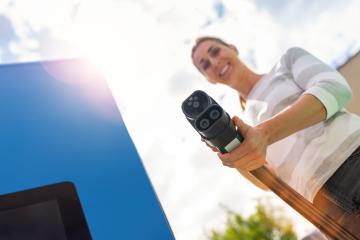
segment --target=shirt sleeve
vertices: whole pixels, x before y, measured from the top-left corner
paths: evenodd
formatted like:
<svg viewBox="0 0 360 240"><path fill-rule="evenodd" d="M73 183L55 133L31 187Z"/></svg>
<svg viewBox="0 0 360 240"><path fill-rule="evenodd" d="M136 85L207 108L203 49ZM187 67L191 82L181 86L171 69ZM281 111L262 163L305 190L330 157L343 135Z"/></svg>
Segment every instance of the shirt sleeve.
<svg viewBox="0 0 360 240"><path fill-rule="evenodd" d="M303 94L311 94L321 101L325 108L327 113L326 119L328 119L341 109L345 107L352 97L352 90L344 78L340 73L305 50L297 47L294 47L287 50L280 60L280 64L284 66L289 74L291 74L295 82L300 88L304 90Z"/></svg>

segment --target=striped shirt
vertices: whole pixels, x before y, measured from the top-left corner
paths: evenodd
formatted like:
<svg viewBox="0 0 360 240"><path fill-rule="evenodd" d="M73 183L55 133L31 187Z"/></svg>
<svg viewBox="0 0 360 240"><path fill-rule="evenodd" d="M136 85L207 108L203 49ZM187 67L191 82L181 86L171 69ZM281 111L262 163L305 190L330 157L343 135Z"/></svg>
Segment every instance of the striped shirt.
<svg viewBox="0 0 360 240"><path fill-rule="evenodd" d="M317 192L332 175L360 144L360 117L345 110L345 106L350 100L352 96L352 91L344 78L335 70L301 48L290 48L268 74L264 75L255 85L248 96L244 113L244 121L250 125L254 126L272 117L292 104L303 94L311 94L321 101L325 107L327 112L326 120L295 133L269 146L267 150L267 162L280 178L307 199L312 202Z"/></svg>

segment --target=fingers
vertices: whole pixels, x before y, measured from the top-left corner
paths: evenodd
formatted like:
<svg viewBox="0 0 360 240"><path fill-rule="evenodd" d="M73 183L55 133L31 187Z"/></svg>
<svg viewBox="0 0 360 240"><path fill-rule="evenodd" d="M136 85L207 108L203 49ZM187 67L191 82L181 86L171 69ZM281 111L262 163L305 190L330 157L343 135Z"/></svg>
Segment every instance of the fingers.
<svg viewBox="0 0 360 240"><path fill-rule="evenodd" d="M209 144L205 139L201 139L201 141L205 142L207 146L215 152L219 152L217 154L221 161L223 165L231 168L235 168L244 171L251 171L258 168L262 166L266 163L266 145L264 145L262 140L254 129L250 126L244 123L239 117L235 116L231 119L235 125L240 133L245 137L245 140L237 147L229 153L222 153L215 147Z"/></svg>
<svg viewBox="0 0 360 240"><path fill-rule="evenodd" d="M220 159L221 160L223 165L226 166L230 167L234 167L234 164L239 160L237 159L233 159L235 158L231 156L231 153L227 153L223 154L221 153L219 153L217 154Z"/></svg>
<svg viewBox="0 0 360 240"><path fill-rule="evenodd" d="M250 126L243 122L239 117L235 116L232 119L232 120L239 130L244 136L248 130L249 130Z"/></svg>
<svg viewBox="0 0 360 240"><path fill-rule="evenodd" d="M218 155L218 157L222 160L220 161L226 162L230 160L230 153L224 153L224 154L219 152L217 155Z"/></svg>
<svg viewBox="0 0 360 240"><path fill-rule="evenodd" d="M261 155L255 154L247 154L247 155L240 158L238 158L230 153L226 153L224 154L218 153L218 156L222 162L223 165L228 167L233 168L239 169L243 171L251 171L260 167L264 165L266 162L265 158Z"/></svg>
<svg viewBox="0 0 360 240"><path fill-rule="evenodd" d="M233 167L233 163L230 159L230 155L229 153L225 153L223 154L219 152L218 154L217 154L223 165L229 167Z"/></svg>

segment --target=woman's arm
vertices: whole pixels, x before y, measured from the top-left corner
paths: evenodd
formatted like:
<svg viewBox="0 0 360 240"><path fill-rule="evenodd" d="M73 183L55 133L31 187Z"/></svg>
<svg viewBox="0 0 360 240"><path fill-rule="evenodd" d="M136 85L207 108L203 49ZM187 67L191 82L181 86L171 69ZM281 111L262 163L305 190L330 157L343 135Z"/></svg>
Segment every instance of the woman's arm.
<svg viewBox="0 0 360 240"><path fill-rule="evenodd" d="M308 94L303 94L297 101L286 109L279 113L273 117L259 124L254 128L263 132L264 136L267 140L268 145L280 140L296 132L311 126L322 121L326 119L327 114L326 109L322 102L312 95Z"/></svg>
<svg viewBox="0 0 360 240"><path fill-rule="evenodd" d="M289 74L297 85L304 91L303 94L309 94L314 96L322 103L326 110L326 119L328 119L345 106L352 99L352 92L350 87L341 74L333 68L320 60L302 48L294 47L287 50L287 51L282 57L280 61L280 66L286 70L287 74Z"/></svg>
<svg viewBox="0 0 360 240"><path fill-rule="evenodd" d="M224 154L218 153L219 158L220 158L225 166L236 168L241 174L255 185L264 190L268 188L255 178L249 171L253 170L266 164L266 152L267 146L288 136L296 132L320 122L326 119L326 110L323 104L315 97L309 94L303 94L296 102L286 109L269 119L254 127L248 125L241 121L238 117L234 117L233 120L235 124L243 135L245 139L243 143L240 146L229 153Z"/></svg>
<svg viewBox="0 0 360 240"><path fill-rule="evenodd" d="M279 113L272 118L252 128L249 126L247 129L245 139L252 138L252 140L243 142L246 145L236 149L228 156L219 154L219 157L223 160L223 164L230 167L235 167L242 175L256 186L264 190L268 190L269 189L249 172L265 164L266 150L267 146L281 139L305 128L325 120L326 116L326 110L324 106L314 95L304 94L290 107ZM244 125L235 119L235 124L240 128L244 129ZM245 155L242 159L237 156ZM249 161L253 161L251 165L249 165ZM260 136L256 138L251 136ZM258 134L253 132L261 132ZM263 146L263 150L260 146Z"/></svg>
<svg viewBox="0 0 360 240"><path fill-rule="evenodd" d="M322 121L328 119L345 106L352 99L352 91L344 78L337 71L320 60L305 50L297 47L289 49L281 58L280 63L287 71L297 85L305 91L296 102L273 117L255 127L264 131L268 138L269 144L273 143L296 132Z"/></svg>
<svg viewBox="0 0 360 240"><path fill-rule="evenodd" d="M224 165L236 168L242 171L251 171L265 164L266 162L266 152L267 146L292 134L303 129L330 118L350 101L352 94L351 90L346 81L338 72L330 67L301 48L291 48L281 57L279 68L285 70L293 79L296 84L304 91L297 101L279 113L265 121L254 127L249 126L236 117L233 119L238 128L246 140L241 145L230 153L223 154L219 154L219 158L222 160Z"/></svg>

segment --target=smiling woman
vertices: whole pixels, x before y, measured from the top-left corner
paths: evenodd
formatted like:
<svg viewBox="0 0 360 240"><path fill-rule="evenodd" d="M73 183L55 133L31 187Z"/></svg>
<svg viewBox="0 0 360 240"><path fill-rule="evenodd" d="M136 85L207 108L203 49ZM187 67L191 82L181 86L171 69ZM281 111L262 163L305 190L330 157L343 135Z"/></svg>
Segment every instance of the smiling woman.
<svg viewBox="0 0 360 240"><path fill-rule="evenodd" d="M218 155L223 165L237 169L242 175L258 186L263 187L249 172L259 168L265 165L270 169L282 180L349 231L360 237L358 222L360 215L360 207L359 203L360 187L358 176L360 172L359 162L360 136L360 118L343 109L352 97L352 92L345 79L336 71L303 49L299 48L291 48L282 55L280 60L268 74L258 74L249 69L238 57L236 47L217 38L209 37L198 38L192 52L192 59L195 66L206 78L211 83L219 83L227 85L237 91L240 97L246 105L243 110L245 123L236 116L232 119L245 139L239 147L228 153Z"/></svg>
<svg viewBox="0 0 360 240"><path fill-rule="evenodd" d="M241 101L243 103L251 88L261 77L261 75L257 74L249 69L238 57L238 49L233 45L229 44L218 38L210 37L204 37L197 39L196 43L192 49L192 57L193 63L197 68L207 79L210 83L221 83L229 86L235 89L240 93ZM242 79L242 81L238 81L238 79Z"/></svg>

